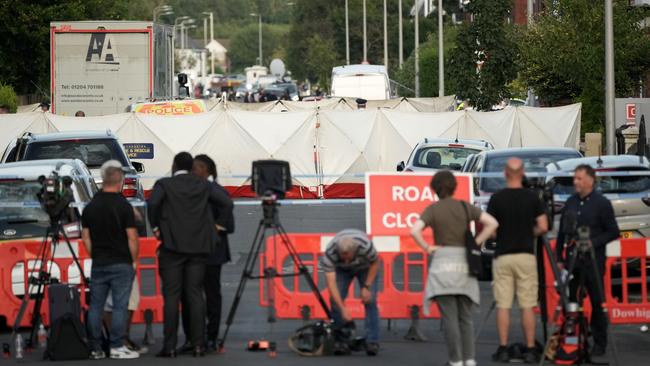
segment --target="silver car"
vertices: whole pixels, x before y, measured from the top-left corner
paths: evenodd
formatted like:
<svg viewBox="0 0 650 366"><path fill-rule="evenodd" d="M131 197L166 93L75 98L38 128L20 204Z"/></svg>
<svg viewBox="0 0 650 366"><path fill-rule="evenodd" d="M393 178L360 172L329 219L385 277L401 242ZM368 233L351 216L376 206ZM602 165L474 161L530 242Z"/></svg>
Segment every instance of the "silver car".
<svg viewBox="0 0 650 366"><path fill-rule="evenodd" d="M645 157L629 155L617 155L564 160L547 165L547 171L552 174L558 172L571 174L578 165L585 164L591 166L598 172L630 172L637 171L648 172L649 175L623 176L608 176L604 174L597 179L597 185L596 189L611 201L620 230L622 238L650 237L650 162ZM574 193L572 177L548 177L555 181L554 196L556 208L561 209L568 198Z"/></svg>
<svg viewBox="0 0 650 366"><path fill-rule="evenodd" d="M412 151L406 163L403 161L397 165L397 171L417 172L420 171L433 171L441 169L446 169L460 171L469 156L488 150L494 150L493 144L483 140L455 139L431 139L425 138L422 142L418 143Z"/></svg>
<svg viewBox="0 0 650 366"><path fill-rule="evenodd" d="M27 239L42 238L50 223L49 217L40 206L37 195L41 188L38 178L42 176L49 177L54 171L61 177L67 176L71 178L74 201L74 206L70 216L64 226L65 233L71 238L80 238L80 228L79 221L84 207L92 198L98 189L87 168L80 160L66 159L55 159L53 160L40 160L12 163L0 165L0 229L0 242Z"/></svg>

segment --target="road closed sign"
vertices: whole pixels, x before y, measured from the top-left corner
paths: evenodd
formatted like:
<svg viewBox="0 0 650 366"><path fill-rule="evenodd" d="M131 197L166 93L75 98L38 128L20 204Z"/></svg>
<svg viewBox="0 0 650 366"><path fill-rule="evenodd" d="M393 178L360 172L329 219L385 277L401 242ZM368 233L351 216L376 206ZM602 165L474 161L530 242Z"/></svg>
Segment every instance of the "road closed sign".
<svg viewBox="0 0 650 366"><path fill-rule="evenodd" d="M366 231L372 235L409 235L411 227L417 220L426 207L439 199L430 187L432 173L367 173L365 185L366 209ZM457 187L454 197L469 202L473 202L473 189L471 175L467 174L456 173Z"/></svg>

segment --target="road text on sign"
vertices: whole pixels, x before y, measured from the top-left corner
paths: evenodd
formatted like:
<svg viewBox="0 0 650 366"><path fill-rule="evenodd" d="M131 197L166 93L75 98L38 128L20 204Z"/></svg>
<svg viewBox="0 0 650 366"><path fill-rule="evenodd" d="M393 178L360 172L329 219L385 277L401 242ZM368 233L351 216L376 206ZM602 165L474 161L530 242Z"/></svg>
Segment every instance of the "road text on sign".
<svg viewBox="0 0 650 366"><path fill-rule="evenodd" d="M367 173L365 186L366 192L366 229L369 234L376 235L409 235L410 227L418 220L421 213L426 207L437 200L437 196L429 186L433 174L409 173ZM472 180L470 175L462 174L456 174L458 185L454 197L470 202L473 200Z"/></svg>

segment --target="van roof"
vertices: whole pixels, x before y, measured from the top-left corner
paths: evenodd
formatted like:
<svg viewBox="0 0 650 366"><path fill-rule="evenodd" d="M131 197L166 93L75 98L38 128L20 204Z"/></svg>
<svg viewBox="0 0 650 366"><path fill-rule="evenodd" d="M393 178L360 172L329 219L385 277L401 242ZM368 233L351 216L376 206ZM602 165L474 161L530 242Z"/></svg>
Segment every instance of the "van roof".
<svg viewBox="0 0 650 366"><path fill-rule="evenodd" d="M332 70L332 75L337 75L362 74L366 73L377 74L387 74L386 68L382 65L355 64L356 65L349 65L334 67Z"/></svg>

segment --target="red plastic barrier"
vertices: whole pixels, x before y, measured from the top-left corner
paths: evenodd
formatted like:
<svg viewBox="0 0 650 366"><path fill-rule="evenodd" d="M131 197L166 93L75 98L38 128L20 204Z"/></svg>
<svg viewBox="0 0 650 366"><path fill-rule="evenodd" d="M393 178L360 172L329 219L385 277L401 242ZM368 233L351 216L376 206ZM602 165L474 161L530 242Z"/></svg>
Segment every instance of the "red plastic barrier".
<svg viewBox="0 0 650 366"><path fill-rule="evenodd" d="M42 241L15 241L0 244L0 309L0 316L6 318L7 324L11 325L15 323L22 301L22 297L28 292L29 285L27 281L32 274L34 268L38 271L39 266L33 267ZM136 272L140 287L141 296L139 308L134 314L133 320L137 323L144 323L144 311L150 308L153 312L155 322L161 322L163 315L162 308L163 304L158 273L158 263L156 253L158 243L155 238L141 238L140 243L140 250ZM57 246L52 267L52 274L62 282L81 285L81 277L66 244L62 243ZM71 244L80 261L83 270L86 275L90 275L91 261L81 241L73 240ZM28 326L33 314L35 301L31 299L21 322L21 326ZM47 292L40 312L45 323L49 325L49 310ZM82 297L82 304L85 304L86 291L81 291ZM142 273L147 273L147 283L143 282ZM48 250L52 250L49 243Z"/></svg>
<svg viewBox="0 0 650 366"><path fill-rule="evenodd" d="M381 319L412 319L412 306L418 306L420 318L439 318L440 314L435 303L430 308L430 316L425 316L422 311L423 303L423 290L428 272L428 258L410 237L374 237L374 242L380 254L381 265L379 273L380 287L377 300ZM299 277L280 278L276 277L271 283L272 288L267 296L273 300L273 305L268 300L266 295L270 281L262 281L260 288L260 306L273 306L276 317L283 319L303 319L305 309L309 309L309 317L323 319L325 314L304 280ZM304 264L308 267L323 296L329 304L329 294L325 285L324 275L320 279L319 260L322 255L322 250L334 234L289 234L289 238L299 254ZM266 250L260 257L260 270L270 267L280 273L297 272L297 269L279 235L267 238ZM364 315L364 307L357 294L351 290L345 304L350 307L352 318L362 319ZM404 271L397 271L396 266L401 266ZM399 273L403 273L403 277L397 278ZM410 271L418 271L413 276Z"/></svg>
<svg viewBox="0 0 650 366"><path fill-rule="evenodd" d="M650 302L648 296L648 266L650 262L650 241L644 237L636 239L622 239L608 244L605 281L605 295L611 324L617 324L650 323Z"/></svg>

